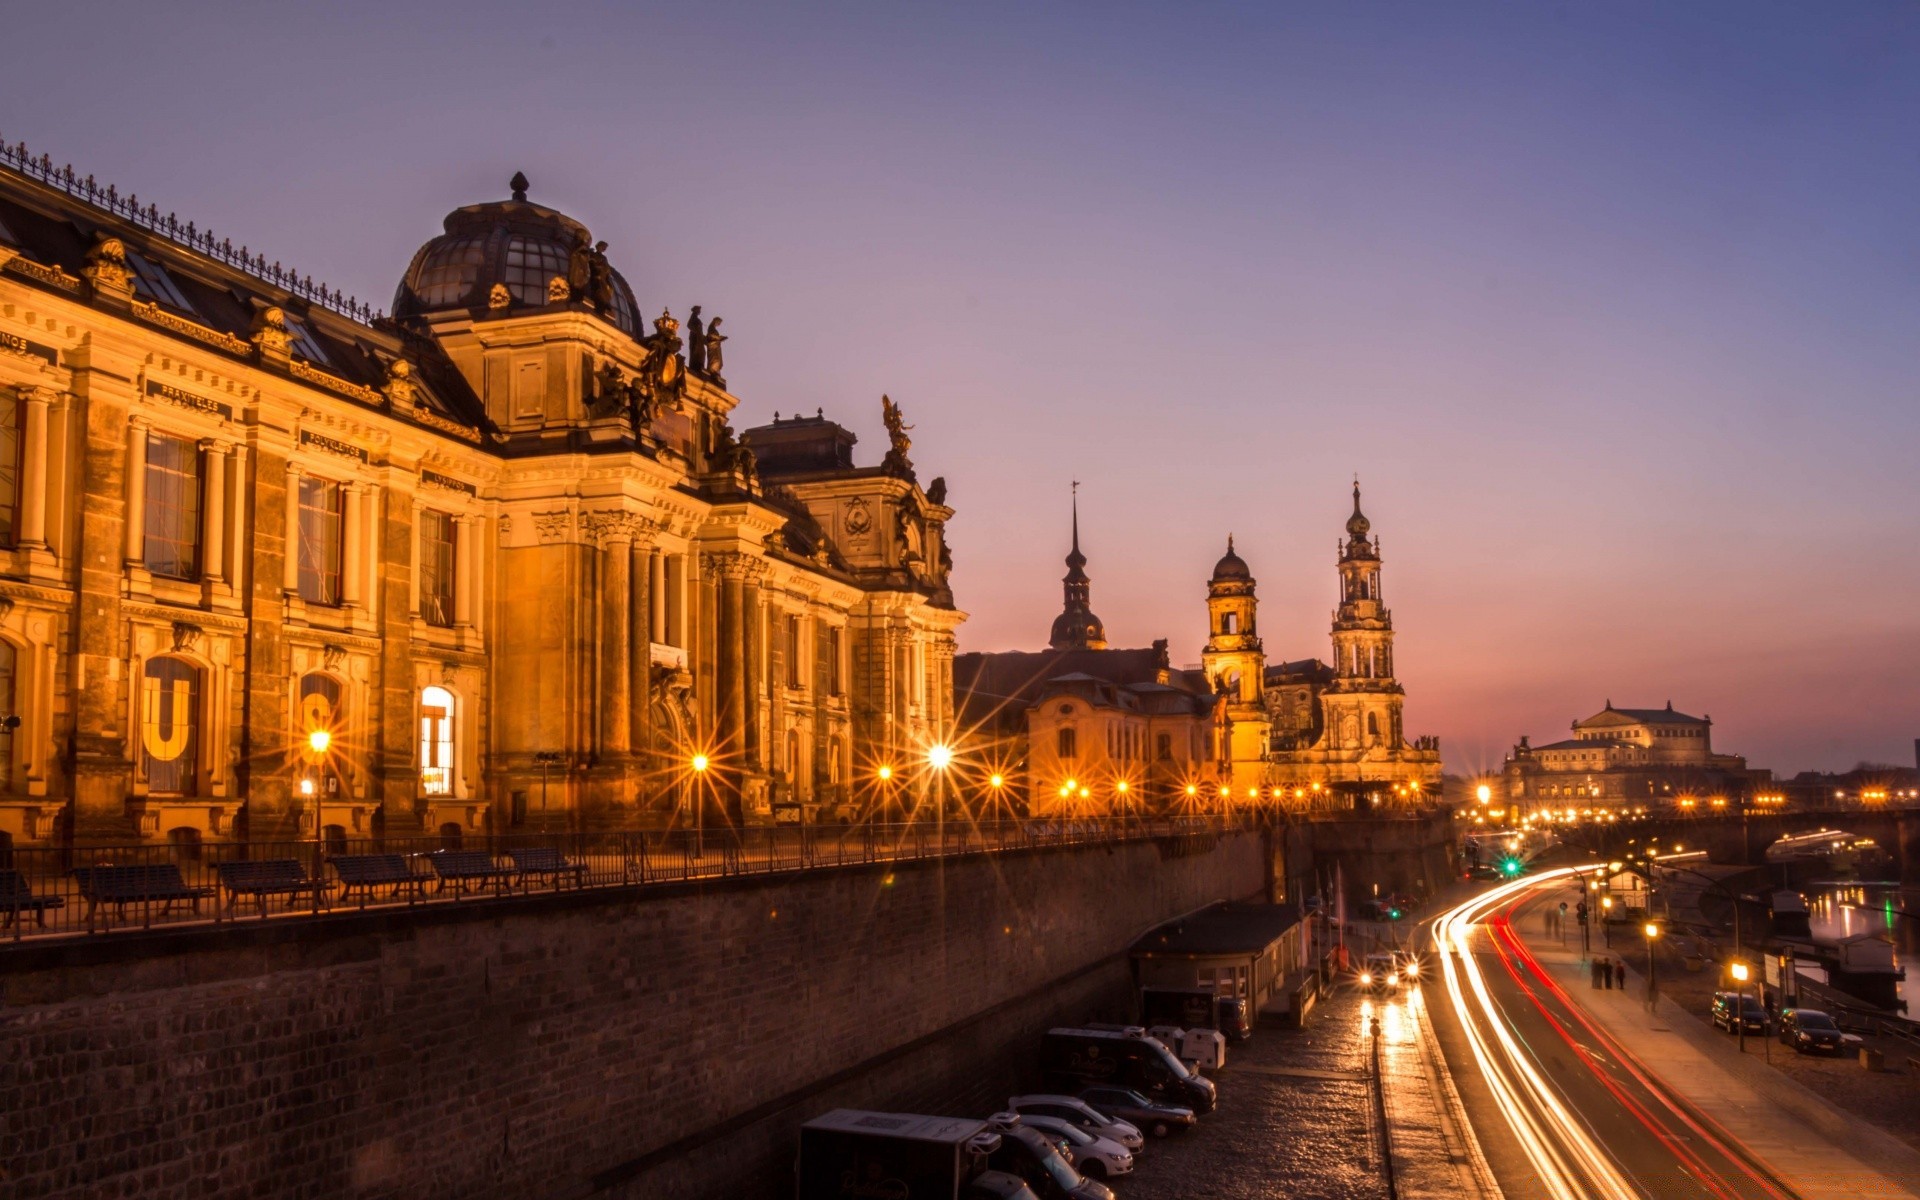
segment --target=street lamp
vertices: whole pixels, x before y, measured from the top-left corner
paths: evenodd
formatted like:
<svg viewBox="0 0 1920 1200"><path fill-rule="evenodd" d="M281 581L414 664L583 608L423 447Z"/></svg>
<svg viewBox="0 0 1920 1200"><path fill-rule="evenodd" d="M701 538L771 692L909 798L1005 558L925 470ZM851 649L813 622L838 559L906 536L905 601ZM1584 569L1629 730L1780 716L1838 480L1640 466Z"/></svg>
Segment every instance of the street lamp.
<svg viewBox="0 0 1920 1200"><path fill-rule="evenodd" d="M1647 945L1648 959L1647 994L1649 1010L1653 1010L1657 1003L1656 961L1654 953L1655 943L1661 932L1659 925L1650 921L1642 926Z"/></svg>
<svg viewBox="0 0 1920 1200"><path fill-rule="evenodd" d="M1729 971L1732 977L1739 986L1737 990L1739 998L1736 1022L1739 1051L1744 1054L1745 1001L1750 974L1747 964L1737 961L1730 964Z"/></svg>
<svg viewBox="0 0 1920 1200"><path fill-rule="evenodd" d="M705 788L705 776L711 764L708 756L703 753L695 753L690 760L690 765L695 777L695 795L694 804L696 823L695 851L697 855L704 855L704 813L706 801ZM543 777L543 824L545 802Z"/></svg>
<svg viewBox="0 0 1920 1200"><path fill-rule="evenodd" d="M943 854L945 853L944 822L946 803L946 773L953 761L953 749L944 743L936 743L928 749L926 757L934 777L936 829L937 840Z"/></svg>
<svg viewBox="0 0 1920 1200"><path fill-rule="evenodd" d="M1602 913L1603 931L1605 936L1607 949L1611 948L1610 933L1610 916L1613 905L1613 898L1609 895L1602 898Z"/></svg>
<svg viewBox="0 0 1920 1200"><path fill-rule="evenodd" d="M548 811L548 773L550 767L564 762L566 757L564 753L557 751L542 751L534 753L534 761L541 766L542 772L541 807L540 827L543 834L549 831Z"/></svg>
<svg viewBox="0 0 1920 1200"><path fill-rule="evenodd" d="M1492 795L1492 791L1489 785L1483 783L1476 788L1476 796L1479 803L1483 805L1489 802Z"/></svg>

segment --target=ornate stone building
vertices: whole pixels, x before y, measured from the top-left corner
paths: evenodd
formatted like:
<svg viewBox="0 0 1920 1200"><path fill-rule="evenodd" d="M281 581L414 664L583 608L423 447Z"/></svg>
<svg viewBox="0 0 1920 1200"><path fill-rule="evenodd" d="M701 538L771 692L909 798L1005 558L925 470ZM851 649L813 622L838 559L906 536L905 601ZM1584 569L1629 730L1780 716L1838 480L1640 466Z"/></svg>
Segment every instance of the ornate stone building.
<svg viewBox="0 0 1920 1200"><path fill-rule="evenodd" d="M1147 650L1109 649L1103 624L1091 611L1087 560L1080 550L1076 506L1061 613L1053 623L1048 651L961 655L955 678L966 726L983 731L1032 812L1107 810L1124 796L1142 796L1154 808L1176 812L1184 800L1206 804L1317 800L1393 804L1438 795L1442 768L1437 738L1405 739L1402 722L1403 688L1392 671L1392 617L1382 602L1379 544L1359 506L1358 484L1338 563L1342 599L1332 618L1333 666L1311 659L1268 666L1259 630L1256 581L1230 539L1207 584L1208 637L1198 669L1174 669L1164 640Z"/></svg>
<svg viewBox="0 0 1920 1200"><path fill-rule="evenodd" d="M1268 666L1255 627L1257 608L1255 582L1246 563L1234 551L1231 540L1208 585L1209 637L1202 663L1208 679L1228 700L1232 782L1238 793L1252 787L1277 787L1303 798L1323 792L1345 793L1385 803L1437 792L1442 778L1438 738L1407 739L1403 727L1404 688L1393 672L1393 625L1382 594L1380 544L1360 506L1360 488L1356 481L1346 538L1337 551L1341 601L1332 616L1332 665L1309 659Z"/></svg>
<svg viewBox="0 0 1920 1200"><path fill-rule="evenodd" d="M1707 807L1745 793L1752 784L1770 779L1770 772L1749 770L1743 756L1715 753L1711 744L1712 719L1677 712L1669 701L1664 709L1615 708L1608 699L1602 711L1571 724L1573 737L1535 747L1524 735L1509 754L1502 769L1507 798L1521 808L1655 807L1674 808Z"/></svg>
<svg viewBox="0 0 1920 1200"><path fill-rule="evenodd" d="M953 629L942 485L918 486L898 408L884 401L893 444L883 467L854 468L851 435L823 418L734 432L718 319L643 318L632 289L579 221L530 201L518 175L510 198L456 209L407 266L389 317L17 149L0 146L0 833L17 845L245 837L348 836L539 827L601 829L705 817L742 822L841 814L859 808L858 764L899 754L950 727Z"/></svg>

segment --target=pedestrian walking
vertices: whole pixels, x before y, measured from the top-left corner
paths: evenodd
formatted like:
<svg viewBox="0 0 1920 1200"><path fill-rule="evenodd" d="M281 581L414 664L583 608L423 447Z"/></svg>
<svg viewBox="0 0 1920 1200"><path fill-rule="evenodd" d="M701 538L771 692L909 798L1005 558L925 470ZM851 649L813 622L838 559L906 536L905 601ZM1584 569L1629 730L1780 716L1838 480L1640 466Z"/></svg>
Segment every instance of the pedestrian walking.
<svg viewBox="0 0 1920 1200"><path fill-rule="evenodd" d="M1613 974L1611 965L1603 959L1600 966L1602 986L1604 990L1612 990L1613 982Z"/></svg>
<svg viewBox="0 0 1920 1200"><path fill-rule="evenodd" d="M1598 990L1600 986L1600 972L1602 964L1599 959L1595 959L1590 962L1590 985L1593 989Z"/></svg>
<svg viewBox="0 0 1920 1200"><path fill-rule="evenodd" d="M1614 965L1614 970L1615 984L1619 989L1624 990L1625 986L1625 978L1626 972L1623 960L1617 960Z"/></svg>

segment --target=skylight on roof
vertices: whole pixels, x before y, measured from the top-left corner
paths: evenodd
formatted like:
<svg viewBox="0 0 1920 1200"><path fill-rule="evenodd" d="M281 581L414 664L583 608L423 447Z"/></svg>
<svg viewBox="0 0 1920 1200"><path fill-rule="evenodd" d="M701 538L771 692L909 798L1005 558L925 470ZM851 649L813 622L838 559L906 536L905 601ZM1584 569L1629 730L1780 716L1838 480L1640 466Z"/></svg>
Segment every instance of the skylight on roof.
<svg viewBox="0 0 1920 1200"><path fill-rule="evenodd" d="M299 319L289 316L286 320L286 325L291 338L291 348L294 353L311 362L322 364L328 364L330 360L324 350L304 323Z"/></svg>
<svg viewBox="0 0 1920 1200"><path fill-rule="evenodd" d="M163 304L191 314L196 311L181 292L173 278L159 265L130 249L126 251L126 260L134 273L134 287L136 292L150 301Z"/></svg>

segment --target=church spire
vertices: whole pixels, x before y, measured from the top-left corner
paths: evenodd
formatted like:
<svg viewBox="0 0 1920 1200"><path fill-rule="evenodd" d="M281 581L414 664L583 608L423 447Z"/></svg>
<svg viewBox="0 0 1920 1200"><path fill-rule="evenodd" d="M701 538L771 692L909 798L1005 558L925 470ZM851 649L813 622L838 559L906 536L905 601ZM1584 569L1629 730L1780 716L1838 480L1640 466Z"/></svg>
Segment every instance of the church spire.
<svg viewBox="0 0 1920 1200"><path fill-rule="evenodd" d="M1071 549L1065 560L1068 570L1063 579L1063 609L1053 624L1049 644L1054 649L1104 649L1106 645L1103 622L1090 611L1090 580L1084 569L1087 559L1080 549L1078 537L1077 494L1079 482L1074 480L1072 486Z"/></svg>

